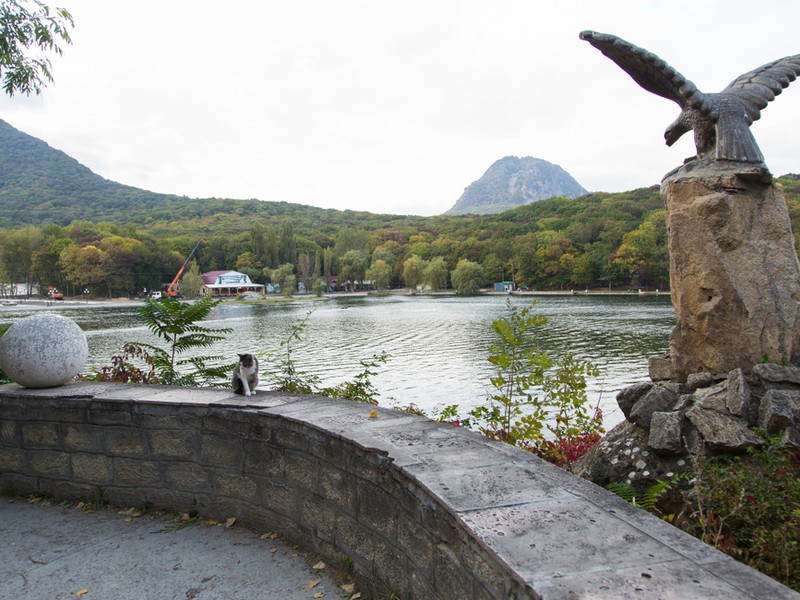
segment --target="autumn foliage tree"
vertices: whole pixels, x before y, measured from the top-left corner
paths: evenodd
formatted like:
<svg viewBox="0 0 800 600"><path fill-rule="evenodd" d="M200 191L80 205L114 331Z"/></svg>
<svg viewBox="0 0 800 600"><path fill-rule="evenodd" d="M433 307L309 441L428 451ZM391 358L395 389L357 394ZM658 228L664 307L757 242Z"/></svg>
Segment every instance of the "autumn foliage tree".
<svg viewBox="0 0 800 600"><path fill-rule="evenodd" d="M88 289L90 293L96 294L99 288L109 293L108 283L109 267L111 262L108 254L97 246L89 245L82 247L75 245L70 245L60 252L59 264L66 277L67 281L81 290Z"/></svg>

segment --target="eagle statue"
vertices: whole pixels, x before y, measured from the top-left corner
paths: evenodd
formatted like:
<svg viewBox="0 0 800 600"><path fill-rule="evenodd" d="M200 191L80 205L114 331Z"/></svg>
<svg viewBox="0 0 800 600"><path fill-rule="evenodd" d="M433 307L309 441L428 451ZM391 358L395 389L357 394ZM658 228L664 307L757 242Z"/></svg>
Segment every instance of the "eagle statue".
<svg viewBox="0 0 800 600"><path fill-rule="evenodd" d="M760 118L761 110L800 74L800 54L784 57L761 66L738 77L719 93L703 93L690 81L656 55L613 35L584 30L579 37L590 43L624 70L644 89L677 103L681 109L680 116L665 130L666 145L671 146L685 133L693 129L698 159L712 159L750 163L764 163L764 158L749 128L752 123Z"/></svg>

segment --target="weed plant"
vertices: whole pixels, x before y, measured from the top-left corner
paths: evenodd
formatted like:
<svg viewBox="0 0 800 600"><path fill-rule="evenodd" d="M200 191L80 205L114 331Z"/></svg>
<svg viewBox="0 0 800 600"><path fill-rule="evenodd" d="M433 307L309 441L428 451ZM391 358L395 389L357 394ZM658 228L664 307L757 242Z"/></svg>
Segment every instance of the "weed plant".
<svg viewBox="0 0 800 600"><path fill-rule="evenodd" d="M308 326L309 319L315 310L311 309L302 320L291 328L286 338L280 342L281 352L279 359L279 372L273 378L275 389L279 391L322 395L377 405L379 393L372 382L372 377L378 373L377 369L389 359L389 355L384 352L374 355L369 359L362 359L360 362L362 369L351 381L346 381L334 386L320 386L319 378L305 371L299 369L293 357L294 349L294 344L302 342L302 334Z"/></svg>

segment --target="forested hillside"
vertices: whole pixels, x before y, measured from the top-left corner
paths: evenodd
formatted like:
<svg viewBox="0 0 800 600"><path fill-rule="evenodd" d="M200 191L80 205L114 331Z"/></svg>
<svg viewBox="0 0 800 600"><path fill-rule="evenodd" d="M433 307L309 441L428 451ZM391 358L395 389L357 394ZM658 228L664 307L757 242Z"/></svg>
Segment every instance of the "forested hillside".
<svg viewBox="0 0 800 600"><path fill-rule="evenodd" d="M452 285L462 291L512 278L528 288L581 289L585 287L668 287L668 260L665 215L657 186L621 193L595 193L576 198L551 198L496 215L416 217L321 209L289 203L222 199L199 200L155 194L104 180L62 153L0 122L0 240L0 283L53 285L69 293L89 288L95 295L132 296L170 281L195 244L201 241L194 270L183 279L189 287L199 271L234 269L248 273L256 282L277 281L289 290L302 281L310 290L335 275L342 283L369 280L379 288L424 285L437 289ZM788 174L777 181L784 190L795 231L800 230L800 177Z"/></svg>

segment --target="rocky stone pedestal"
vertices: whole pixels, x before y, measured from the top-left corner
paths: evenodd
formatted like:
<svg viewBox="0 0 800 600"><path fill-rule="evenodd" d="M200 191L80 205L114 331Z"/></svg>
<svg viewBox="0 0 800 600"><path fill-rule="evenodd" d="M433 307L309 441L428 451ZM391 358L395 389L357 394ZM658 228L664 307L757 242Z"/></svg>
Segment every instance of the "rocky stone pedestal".
<svg viewBox="0 0 800 600"><path fill-rule="evenodd" d="M765 356L772 361L790 360L800 349L800 266L795 250L785 198L765 168L721 161L694 161L669 174L662 182L662 195L667 203L672 301L676 311L677 324L670 337L670 357L675 381L684 381L691 372L725 373L737 368L748 370Z"/></svg>

